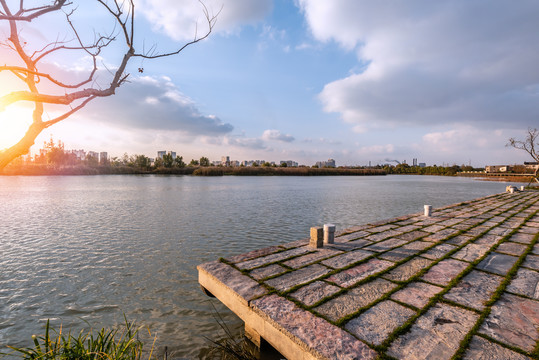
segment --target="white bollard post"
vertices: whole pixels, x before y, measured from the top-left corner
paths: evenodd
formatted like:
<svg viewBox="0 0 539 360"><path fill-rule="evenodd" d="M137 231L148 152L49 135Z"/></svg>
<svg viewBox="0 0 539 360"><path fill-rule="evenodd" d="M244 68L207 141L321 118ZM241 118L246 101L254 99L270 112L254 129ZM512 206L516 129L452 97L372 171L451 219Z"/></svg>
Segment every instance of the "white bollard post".
<svg viewBox="0 0 539 360"><path fill-rule="evenodd" d="M323 242L324 238L323 233L323 228L321 227L311 227L310 230L310 246L313 248L322 248L323 246Z"/></svg>
<svg viewBox="0 0 539 360"><path fill-rule="evenodd" d="M514 193L515 188L514 187L510 187L509 189L509 193L512 194Z"/></svg>
<svg viewBox="0 0 539 360"><path fill-rule="evenodd" d="M324 224L323 228L324 230L324 244L333 244L334 242L334 237L336 226L333 224Z"/></svg>
<svg viewBox="0 0 539 360"><path fill-rule="evenodd" d="M524 191L525 187L526 186L520 186L520 191Z"/></svg>
<svg viewBox="0 0 539 360"><path fill-rule="evenodd" d="M433 216L432 215L432 205L424 205L424 216L429 217Z"/></svg>

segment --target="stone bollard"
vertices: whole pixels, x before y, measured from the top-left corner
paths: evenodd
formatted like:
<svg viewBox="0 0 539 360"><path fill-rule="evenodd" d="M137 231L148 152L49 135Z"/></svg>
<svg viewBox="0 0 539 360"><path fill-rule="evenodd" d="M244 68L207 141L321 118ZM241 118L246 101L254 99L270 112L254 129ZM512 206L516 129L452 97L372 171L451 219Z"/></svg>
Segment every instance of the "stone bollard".
<svg viewBox="0 0 539 360"><path fill-rule="evenodd" d="M321 227L311 227L310 230L310 246L314 248L322 248L323 246L323 239L324 241L323 232L323 228Z"/></svg>
<svg viewBox="0 0 539 360"><path fill-rule="evenodd" d="M525 186L520 186L520 191L524 191L525 190Z"/></svg>
<svg viewBox="0 0 539 360"><path fill-rule="evenodd" d="M334 242L334 237L336 226L332 224L324 224L323 229L324 227L324 243L327 244L333 244Z"/></svg>
<svg viewBox="0 0 539 360"><path fill-rule="evenodd" d="M512 194L514 193L515 189L514 187L510 187L509 189L509 193Z"/></svg>
<svg viewBox="0 0 539 360"><path fill-rule="evenodd" d="M429 217L433 216L432 215L432 205L424 205L424 216Z"/></svg>

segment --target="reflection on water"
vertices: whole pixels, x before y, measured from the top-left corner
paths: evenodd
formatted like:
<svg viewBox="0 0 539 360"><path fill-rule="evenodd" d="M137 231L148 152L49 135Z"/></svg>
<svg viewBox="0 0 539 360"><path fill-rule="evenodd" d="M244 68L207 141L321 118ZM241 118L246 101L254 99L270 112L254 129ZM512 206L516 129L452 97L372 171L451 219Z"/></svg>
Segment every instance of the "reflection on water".
<svg viewBox="0 0 539 360"><path fill-rule="evenodd" d="M208 345L206 338L217 339L223 335L215 320L213 306L198 287L196 265L223 257L307 237L311 226L332 222L338 229L377 220L421 211L424 204L431 204L435 207L504 191L504 184L457 178L406 176L366 177L233 177L205 178L185 176L95 176L91 177L0 177L0 345L30 346L31 334L40 334L47 319L54 325L77 330L89 324L99 328L123 322L123 315L149 327L153 335L157 334L159 350L166 345L178 357L201 358ZM242 323L214 299L213 303L233 332L238 333Z"/></svg>

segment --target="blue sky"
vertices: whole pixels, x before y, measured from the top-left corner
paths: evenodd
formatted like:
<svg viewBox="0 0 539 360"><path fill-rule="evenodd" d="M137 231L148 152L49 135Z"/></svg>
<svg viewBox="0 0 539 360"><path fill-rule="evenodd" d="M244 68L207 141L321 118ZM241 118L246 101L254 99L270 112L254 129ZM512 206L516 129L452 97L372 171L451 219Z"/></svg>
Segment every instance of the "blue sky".
<svg viewBox="0 0 539 360"><path fill-rule="evenodd" d="M525 154L505 147L508 137L524 137L527 127L539 127L539 4L535 1L438 1L280 0L211 0L204 3L216 13L222 7L215 30L207 40L188 48L179 55L159 60L133 61L130 66L131 82L120 88L115 96L98 100L77 115L55 126L40 137L38 145L52 134L65 142L67 148L106 151L115 156L127 153L154 156L158 150L172 150L188 159L206 156L215 161L225 154L236 160L264 159L268 161L295 160L308 165L329 158L335 158L338 165L360 165L382 163L389 159L425 162L429 164L470 164L478 166L529 161ZM160 51L173 49L193 36L196 22L203 27L201 5L193 0L146 0L137 2L137 35L146 47L156 43ZM76 19L82 29L103 31L111 25L93 2L80 2ZM36 41L62 31L62 21L52 18L28 25L23 29ZM67 64L62 64L67 58L59 58L52 64L67 72L84 72L88 62L82 55L70 56ZM103 55L102 62L113 69L121 53L115 46ZM107 74L104 70L99 81L106 82ZM138 73L137 67L144 67L144 74Z"/></svg>

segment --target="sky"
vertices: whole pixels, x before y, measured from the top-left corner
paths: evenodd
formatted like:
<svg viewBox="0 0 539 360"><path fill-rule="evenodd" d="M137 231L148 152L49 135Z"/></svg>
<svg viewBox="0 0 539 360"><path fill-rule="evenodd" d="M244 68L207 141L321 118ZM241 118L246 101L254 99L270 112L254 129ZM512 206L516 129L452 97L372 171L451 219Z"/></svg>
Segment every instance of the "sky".
<svg viewBox="0 0 539 360"><path fill-rule="evenodd" d="M64 142L65 148L108 152L112 156L143 154L154 158L158 150L171 150L188 160L205 156L215 161L226 155L235 160L294 160L307 165L333 157L338 165L374 165L396 160L411 163L413 158L428 165L467 165L478 166L520 163L531 160L524 152L504 146L510 137L523 139L527 128L539 126L539 2L532 0L513 2L502 0L402 1L318 0L209 0L204 2L209 11L218 15L216 27L208 39L188 47L178 55L154 60L132 60L128 69L130 81L119 88L114 96L96 100L75 115L43 132L38 139L34 151L51 136ZM143 0L136 2L136 48L164 52L176 49L206 29L202 7L197 0ZM91 40L94 34L114 30L110 19L97 2L75 1L74 22L85 40ZM51 39L69 39L65 18L57 14L23 25L21 34L35 50ZM0 147L5 147L23 132L31 118L27 104L15 104L0 113ZM45 68L61 78L78 79L88 72L91 63L85 54L66 52L44 63ZM105 86L123 54L122 43L118 39L101 55L96 86ZM0 72L0 96L20 87L14 79ZM7 47L0 47L0 55L4 62L17 61ZM0 24L1 41L5 41L8 32L4 24ZM51 118L60 110L51 107L46 114ZM43 84L43 92L59 92Z"/></svg>

